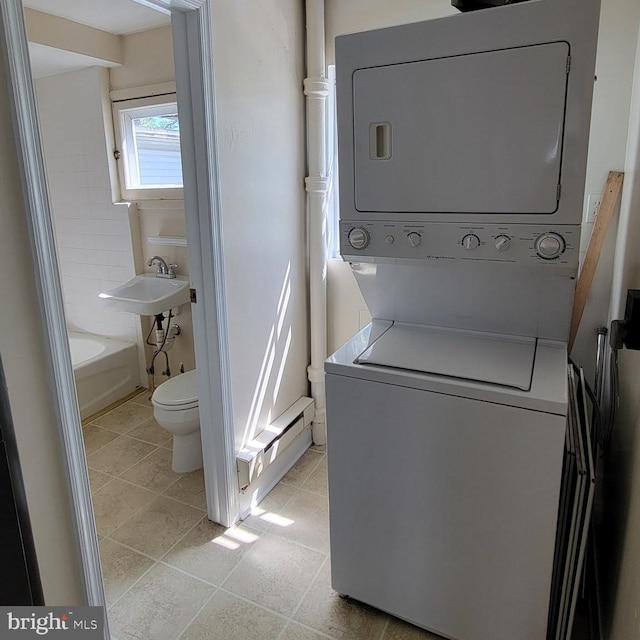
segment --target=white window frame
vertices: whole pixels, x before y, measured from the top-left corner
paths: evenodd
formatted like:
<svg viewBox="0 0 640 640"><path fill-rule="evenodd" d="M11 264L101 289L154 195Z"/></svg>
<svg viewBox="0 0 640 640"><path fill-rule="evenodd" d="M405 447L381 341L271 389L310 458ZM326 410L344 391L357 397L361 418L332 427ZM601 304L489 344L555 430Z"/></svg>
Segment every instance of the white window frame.
<svg viewBox="0 0 640 640"><path fill-rule="evenodd" d="M183 187L175 187L127 188L126 164L134 157L135 142L130 121L141 116L131 112L135 109L145 109L145 116L161 115L166 112L167 105L175 105L177 111L177 95L173 94L118 101L113 103L113 117L116 148L121 154L116 154L121 195L124 201L175 199L183 199ZM132 162L132 169L137 172L137 164Z"/></svg>

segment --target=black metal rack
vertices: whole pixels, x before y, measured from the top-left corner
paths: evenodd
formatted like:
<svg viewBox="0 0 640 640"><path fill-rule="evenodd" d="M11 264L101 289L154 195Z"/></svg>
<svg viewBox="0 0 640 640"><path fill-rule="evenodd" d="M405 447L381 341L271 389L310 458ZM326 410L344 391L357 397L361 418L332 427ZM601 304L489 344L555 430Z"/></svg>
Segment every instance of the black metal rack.
<svg viewBox="0 0 640 640"><path fill-rule="evenodd" d="M595 468L590 416L587 406L587 391L583 371L570 364L568 371L569 406L559 512L547 640L568 640L571 636L578 598L582 581L589 534L589 529L595 486Z"/></svg>

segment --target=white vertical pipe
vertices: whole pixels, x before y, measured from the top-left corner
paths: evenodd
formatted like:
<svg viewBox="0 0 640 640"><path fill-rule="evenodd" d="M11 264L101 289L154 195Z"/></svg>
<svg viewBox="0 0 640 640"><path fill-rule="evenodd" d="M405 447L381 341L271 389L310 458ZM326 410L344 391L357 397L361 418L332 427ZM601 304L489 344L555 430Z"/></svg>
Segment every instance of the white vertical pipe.
<svg viewBox="0 0 640 640"><path fill-rule="evenodd" d="M325 70L324 0L306 0L306 42L307 76L303 83L307 106L307 156L308 176L305 180L308 201L310 304L311 362L307 370L315 405L315 415L312 431L314 444L326 444L326 413L324 371L324 361L327 355L326 320L326 290L327 238L326 211L328 186L326 148L326 105L329 87Z"/></svg>

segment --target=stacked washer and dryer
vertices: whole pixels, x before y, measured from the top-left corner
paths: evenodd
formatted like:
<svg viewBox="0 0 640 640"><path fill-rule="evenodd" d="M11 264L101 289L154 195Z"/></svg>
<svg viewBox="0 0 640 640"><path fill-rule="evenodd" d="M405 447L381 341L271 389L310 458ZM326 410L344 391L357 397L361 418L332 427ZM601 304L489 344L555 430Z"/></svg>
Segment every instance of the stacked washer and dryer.
<svg viewBox="0 0 640 640"><path fill-rule="evenodd" d="M326 381L332 583L335 590L454 640L538 640L560 637L551 591L570 399L567 378L567 342L578 258L599 14L599 0L535 0L423 22L336 38L341 254L349 262L374 320L326 361Z"/></svg>

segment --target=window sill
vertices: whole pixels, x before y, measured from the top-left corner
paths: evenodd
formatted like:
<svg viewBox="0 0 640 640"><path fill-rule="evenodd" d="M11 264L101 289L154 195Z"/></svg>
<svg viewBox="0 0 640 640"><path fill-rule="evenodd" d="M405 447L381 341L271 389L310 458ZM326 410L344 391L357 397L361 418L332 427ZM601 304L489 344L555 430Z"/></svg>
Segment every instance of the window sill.
<svg viewBox="0 0 640 640"><path fill-rule="evenodd" d="M183 200L183 188L161 188L159 189L122 190L122 196L123 200L132 201L159 200Z"/></svg>

